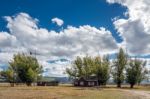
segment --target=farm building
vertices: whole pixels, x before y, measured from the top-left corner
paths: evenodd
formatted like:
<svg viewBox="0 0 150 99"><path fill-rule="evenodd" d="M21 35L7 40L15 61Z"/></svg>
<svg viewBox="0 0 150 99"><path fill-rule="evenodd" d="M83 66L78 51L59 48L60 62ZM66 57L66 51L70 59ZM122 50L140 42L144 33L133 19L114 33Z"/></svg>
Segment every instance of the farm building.
<svg viewBox="0 0 150 99"><path fill-rule="evenodd" d="M78 78L80 79L75 79L74 82L74 86L90 87L97 86L100 84L98 84L98 80L96 79L90 79L92 78L87 79L83 78Z"/></svg>
<svg viewBox="0 0 150 99"><path fill-rule="evenodd" d="M42 79L37 82L37 86L58 86L59 82L56 80L49 77L43 77Z"/></svg>
<svg viewBox="0 0 150 99"><path fill-rule="evenodd" d="M7 79L3 77L0 76L0 83L5 82L7 82Z"/></svg>

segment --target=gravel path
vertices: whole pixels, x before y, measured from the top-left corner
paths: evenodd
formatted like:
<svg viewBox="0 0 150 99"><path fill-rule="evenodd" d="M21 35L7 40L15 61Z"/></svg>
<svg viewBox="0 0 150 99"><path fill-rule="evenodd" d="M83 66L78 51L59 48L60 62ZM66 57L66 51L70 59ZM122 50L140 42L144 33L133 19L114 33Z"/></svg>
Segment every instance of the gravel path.
<svg viewBox="0 0 150 99"><path fill-rule="evenodd" d="M136 90L123 90L126 91L134 95L137 95L143 99L150 99L150 91L146 91Z"/></svg>

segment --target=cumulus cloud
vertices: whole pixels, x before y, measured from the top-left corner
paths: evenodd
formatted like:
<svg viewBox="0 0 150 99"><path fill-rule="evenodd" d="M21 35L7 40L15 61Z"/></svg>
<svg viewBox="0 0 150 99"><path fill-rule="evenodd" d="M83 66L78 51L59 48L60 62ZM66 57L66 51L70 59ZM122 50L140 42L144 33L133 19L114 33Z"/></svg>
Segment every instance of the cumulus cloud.
<svg viewBox="0 0 150 99"><path fill-rule="evenodd" d="M63 20L56 17L57 18L54 18L51 20L52 22L58 24L56 25L61 26L65 23L64 22Z"/></svg>
<svg viewBox="0 0 150 99"><path fill-rule="evenodd" d="M36 19L31 17L31 16L26 13L19 13L18 15L14 16L7 16L4 18L8 21L7 27L9 31L10 32L0 32L0 51L1 49L0 55L5 56L4 58L0 57L0 60L4 62L9 62L12 57L12 55L19 52L23 52L28 53L31 51L32 53L36 53L36 56L42 65L46 68L51 65L48 61L58 59L64 57L69 59L70 60L79 55L87 55L85 54L92 55L97 55L100 53L115 52L118 47L118 46L115 40L112 36L110 31L102 27L100 28L93 27L89 25L85 25L77 27L72 26L68 26L68 27L58 32L52 30L50 31L45 28L40 28L38 25L39 20ZM64 71L64 69L60 69L56 68L53 63L53 65L48 69L51 73L52 69L51 68L55 67L56 69L55 73L59 73L62 70L61 75ZM61 65L57 63L57 67L62 68L63 65Z"/></svg>
<svg viewBox="0 0 150 99"><path fill-rule="evenodd" d="M14 46L14 45L16 41L16 37L7 33L8 32L0 32L0 47L4 47L4 48L12 46Z"/></svg>
<svg viewBox="0 0 150 99"><path fill-rule="evenodd" d="M129 17L127 19L119 18L121 19L116 19L114 22L115 27L120 34L124 40L124 42L122 43L126 44L126 46L130 53L133 54L137 55L138 54L150 54L150 22L149 18L150 14L150 0L108 0L106 1L112 4L113 3L118 3L122 5L123 6L127 7L127 12L123 12Z"/></svg>
<svg viewBox="0 0 150 99"><path fill-rule="evenodd" d="M43 62L40 64L42 64L46 67L44 67L44 71L43 75L46 76L59 77L67 76L67 74L65 73L66 67L67 69L70 63L69 61L61 62L63 61L58 61L54 63L49 64L48 62L41 61L39 62Z"/></svg>

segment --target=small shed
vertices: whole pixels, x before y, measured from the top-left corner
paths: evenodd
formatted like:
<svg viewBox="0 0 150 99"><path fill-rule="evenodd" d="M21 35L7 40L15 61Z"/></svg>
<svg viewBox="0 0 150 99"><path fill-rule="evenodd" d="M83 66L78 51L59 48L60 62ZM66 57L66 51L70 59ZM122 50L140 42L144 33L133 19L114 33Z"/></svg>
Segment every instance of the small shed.
<svg viewBox="0 0 150 99"><path fill-rule="evenodd" d="M98 80L96 79L89 79L91 78L87 79L86 79L82 77L83 78L75 79L74 82L74 86L88 87L98 86Z"/></svg>
<svg viewBox="0 0 150 99"><path fill-rule="evenodd" d="M37 82L37 86L58 86L59 82L56 80L49 77L43 77L42 79Z"/></svg>

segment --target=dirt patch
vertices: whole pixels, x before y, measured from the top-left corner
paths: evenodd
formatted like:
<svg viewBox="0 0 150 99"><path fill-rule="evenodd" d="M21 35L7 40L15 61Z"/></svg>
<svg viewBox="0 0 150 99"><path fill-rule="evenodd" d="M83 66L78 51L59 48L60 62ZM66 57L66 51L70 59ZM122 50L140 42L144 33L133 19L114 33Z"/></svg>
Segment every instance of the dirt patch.
<svg viewBox="0 0 150 99"><path fill-rule="evenodd" d="M137 96L141 97L143 99L150 99L150 91L146 91L136 90L121 90L124 91L129 92L129 93L134 95Z"/></svg>

